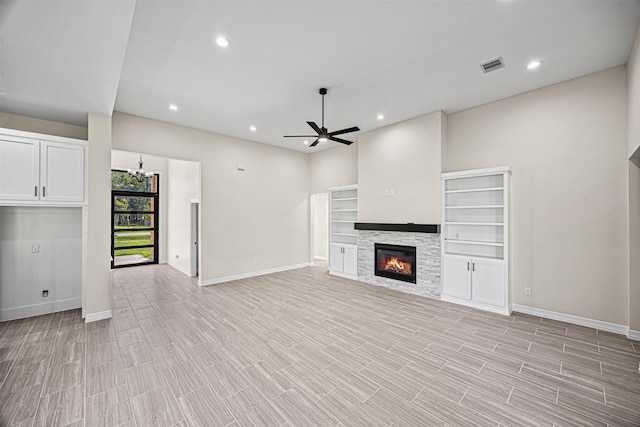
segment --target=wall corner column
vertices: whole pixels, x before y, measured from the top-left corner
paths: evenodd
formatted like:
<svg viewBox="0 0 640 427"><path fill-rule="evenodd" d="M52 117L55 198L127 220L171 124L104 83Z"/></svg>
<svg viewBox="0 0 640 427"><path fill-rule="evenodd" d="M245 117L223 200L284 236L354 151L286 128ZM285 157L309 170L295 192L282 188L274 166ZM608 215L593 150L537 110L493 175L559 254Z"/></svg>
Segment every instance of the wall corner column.
<svg viewBox="0 0 640 427"><path fill-rule="evenodd" d="M85 247L83 263L83 314L86 322L103 319L111 317L111 279L110 275L111 227L111 172L112 117L89 113L88 118L88 136L89 144L85 175L87 191L83 218L84 222Z"/></svg>

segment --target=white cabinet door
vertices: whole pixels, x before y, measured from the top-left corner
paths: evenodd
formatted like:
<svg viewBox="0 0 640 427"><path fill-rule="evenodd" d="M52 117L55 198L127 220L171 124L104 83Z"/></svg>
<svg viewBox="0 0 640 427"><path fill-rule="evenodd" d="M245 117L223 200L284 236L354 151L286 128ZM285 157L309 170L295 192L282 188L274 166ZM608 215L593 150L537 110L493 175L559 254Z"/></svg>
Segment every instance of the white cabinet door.
<svg viewBox="0 0 640 427"><path fill-rule="evenodd" d="M38 142L36 141L19 138L2 137L0 140L0 200L33 201L38 200L40 192L39 185L39 165Z"/></svg>
<svg viewBox="0 0 640 427"><path fill-rule="evenodd" d="M330 263L329 267L331 271L342 272L344 271L344 256L342 252L343 244L336 244L332 243L330 249Z"/></svg>
<svg viewBox="0 0 640 427"><path fill-rule="evenodd" d="M348 275L357 276L357 246L353 245L343 245L344 250L343 255L344 255L343 266L343 272Z"/></svg>
<svg viewBox="0 0 640 427"><path fill-rule="evenodd" d="M67 144L48 142L41 142L40 155L41 153L41 183L42 189L41 200L60 202L83 202L84 194L84 147Z"/></svg>
<svg viewBox="0 0 640 427"><path fill-rule="evenodd" d="M451 296L466 299L471 299L471 264L470 258L450 256L444 256L444 269L443 294Z"/></svg>
<svg viewBox="0 0 640 427"><path fill-rule="evenodd" d="M505 270L504 261L500 260L480 259L473 259L472 277L473 295L473 300L483 303L502 307L505 306L505 299L506 295L505 288Z"/></svg>

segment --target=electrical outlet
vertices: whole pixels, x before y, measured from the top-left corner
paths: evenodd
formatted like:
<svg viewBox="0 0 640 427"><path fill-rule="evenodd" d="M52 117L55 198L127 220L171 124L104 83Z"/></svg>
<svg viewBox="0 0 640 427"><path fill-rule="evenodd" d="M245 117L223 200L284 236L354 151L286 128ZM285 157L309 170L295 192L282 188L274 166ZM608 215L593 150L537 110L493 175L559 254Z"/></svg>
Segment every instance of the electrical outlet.
<svg viewBox="0 0 640 427"><path fill-rule="evenodd" d="M391 189L389 191L389 196L392 197L394 196L394 191L395 190Z"/></svg>
<svg viewBox="0 0 640 427"><path fill-rule="evenodd" d="M40 251L40 249L38 244L33 244L32 247L32 253L39 253Z"/></svg>
<svg viewBox="0 0 640 427"><path fill-rule="evenodd" d="M254 265L258 265L259 264L259 260L257 259L254 260Z"/></svg>
<svg viewBox="0 0 640 427"><path fill-rule="evenodd" d="M389 196L389 190L384 190L384 196L387 197Z"/></svg>
<svg viewBox="0 0 640 427"><path fill-rule="evenodd" d="M525 286L524 291L525 296L531 296L531 288L527 287L526 288Z"/></svg>
<svg viewBox="0 0 640 427"><path fill-rule="evenodd" d="M49 294L49 291L47 290L42 290L42 294L41 292L42 298L48 298Z"/></svg>

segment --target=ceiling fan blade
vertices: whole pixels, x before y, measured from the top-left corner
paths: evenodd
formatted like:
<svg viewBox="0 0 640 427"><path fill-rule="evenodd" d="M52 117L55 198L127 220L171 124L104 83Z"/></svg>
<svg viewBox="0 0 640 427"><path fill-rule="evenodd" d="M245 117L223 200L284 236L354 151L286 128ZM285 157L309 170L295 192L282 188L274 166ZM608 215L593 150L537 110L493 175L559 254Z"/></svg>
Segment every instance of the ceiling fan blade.
<svg viewBox="0 0 640 427"><path fill-rule="evenodd" d="M283 137L287 138L296 137L305 137L314 138L318 136L316 135L286 135Z"/></svg>
<svg viewBox="0 0 640 427"><path fill-rule="evenodd" d="M355 127L348 128L332 132L328 133L328 136L340 135L343 134L358 131L360 130L359 127L355 126Z"/></svg>
<svg viewBox="0 0 640 427"><path fill-rule="evenodd" d="M319 134L322 134L322 132L321 130L315 122L311 122L307 121L308 125L313 128L313 130Z"/></svg>
<svg viewBox="0 0 640 427"><path fill-rule="evenodd" d="M344 140L346 139L337 138L333 136L329 136L328 139L334 141L344 144L349 145L353 143L352 141Z"/></svg>
<svg viewBox="0 0 640 427"><path fill-rule="evenodd" d="M319 143L319 139L317 139L308 147L313 147L315 146Z"/></svg>

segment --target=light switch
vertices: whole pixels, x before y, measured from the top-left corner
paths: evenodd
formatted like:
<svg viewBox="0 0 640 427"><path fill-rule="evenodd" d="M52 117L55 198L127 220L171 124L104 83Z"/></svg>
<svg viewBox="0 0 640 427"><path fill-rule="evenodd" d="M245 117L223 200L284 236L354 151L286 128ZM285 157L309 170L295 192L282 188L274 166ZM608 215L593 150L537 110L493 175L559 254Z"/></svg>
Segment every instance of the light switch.
<svg viewBox="0 0 640 427"><path fill-rule="evenodd" d="M39 245L35 244L33 244L32 247L32 253L39 253Z"/></svg>

